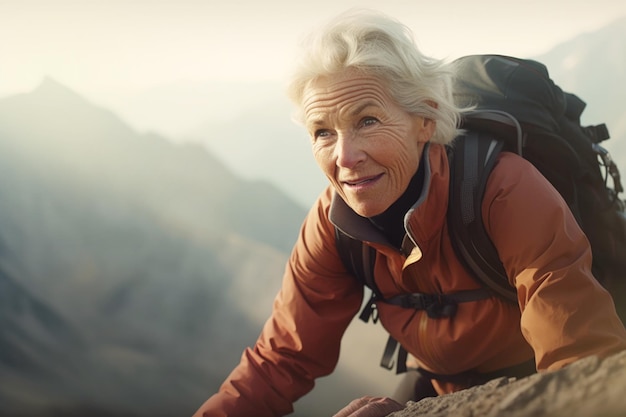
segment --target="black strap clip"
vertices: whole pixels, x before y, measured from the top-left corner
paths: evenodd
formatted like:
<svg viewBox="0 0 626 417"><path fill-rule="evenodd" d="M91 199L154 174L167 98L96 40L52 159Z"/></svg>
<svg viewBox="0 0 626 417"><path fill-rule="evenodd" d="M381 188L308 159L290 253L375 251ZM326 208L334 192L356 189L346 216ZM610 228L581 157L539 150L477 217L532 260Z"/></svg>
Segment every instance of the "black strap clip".
<svg viewBox="0 0 626 417"><path fill-rule="evenodd" d="M372 293L371 297L364 306L358 318L366 323L367 323L371 317L373 323L376 324L379 319L378 311L376 307L376 303L378 299L375 293Z"/></svg>
<svg viewBox="0 0 626 417"><path fill-rule="evenodd" d="M411 294L401 294L385 301L386 302L406 308L410 308L418 310L425 310L429 318L443 318L455 316L458 307L457 302L454 298L441 294L409 293Z"/></svg>
<svg viewBox="0 0 626 417"><path fill-rule="evenodd" d="M445 318L452 317L457 313L458 305L456 301L444 296L440 295L435 295L433 300L426 306L425 310L429 318Z"/></svg>

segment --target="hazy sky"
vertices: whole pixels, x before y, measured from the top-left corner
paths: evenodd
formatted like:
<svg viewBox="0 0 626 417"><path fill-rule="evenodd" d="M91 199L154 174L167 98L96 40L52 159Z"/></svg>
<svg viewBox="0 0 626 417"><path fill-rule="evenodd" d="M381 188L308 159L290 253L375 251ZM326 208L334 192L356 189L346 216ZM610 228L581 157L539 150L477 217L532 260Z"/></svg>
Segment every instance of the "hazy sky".
<svg viewBox="0 0 626 417"><path fill-rule="evenodd" d="M443 58L478 52L495 52L528 56L542 53L558 43L586 31L594 30L626 14L626 0L528 0L524 1L460 0L403 1L393 0L362 1L350 0L220 0L142 0L0 0L0 96L33 89L47 74L79 92L97 97L135 91L159 84L180 81L282 79L288 70L299 36L336 14L354 6L375 8L399 18L414 30L419 44L426 53Z"/></svg>

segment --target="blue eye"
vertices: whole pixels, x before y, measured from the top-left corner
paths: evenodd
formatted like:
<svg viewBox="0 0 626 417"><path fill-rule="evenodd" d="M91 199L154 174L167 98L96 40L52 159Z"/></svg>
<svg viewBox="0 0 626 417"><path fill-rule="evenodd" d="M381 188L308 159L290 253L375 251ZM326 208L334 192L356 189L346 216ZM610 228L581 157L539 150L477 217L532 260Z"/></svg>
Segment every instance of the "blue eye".
<svg viewBox="0 0 626 417"><path fill-rule="evenodd" d="M367 117L362 119L360 124L364 127L367 126L369 126L378 123L378 119L377 119L373 117Z"/></svg>
<svg viewBox="0 0 626 417"><path fill-rule="evenodd" d="M314 132L314 138L325 138L329 136L330 136L329 130L321 129Z"/></svg>

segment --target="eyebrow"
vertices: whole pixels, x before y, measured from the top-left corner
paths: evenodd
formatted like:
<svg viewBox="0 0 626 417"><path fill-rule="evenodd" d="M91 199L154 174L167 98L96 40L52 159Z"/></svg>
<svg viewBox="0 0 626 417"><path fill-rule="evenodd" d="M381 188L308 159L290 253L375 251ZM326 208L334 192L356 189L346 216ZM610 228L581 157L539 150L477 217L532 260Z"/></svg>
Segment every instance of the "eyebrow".
<svg viewBox="0 0 626 417"><path fill-rule="evenodd" d="M373 100L368 100L357 107L353 110L349 112L349 116L355 116L363 112L366 108L371 107L377 107L378 103ZM313 126L320 126L326 124L322 117L317 117L316 119L306 124L308 125Z"/></svg>
<svg viewBox="0 0 626 417"><path fill-rule="evenodd" d="M364 110L369 107L376 107L377 103L373 100L369 100L360 105L355 109L349 113L351 117L360 114Z"/></svg>
<svg viewBox="0 0 626 417"><path fill-rule="evenodd" d="M325 122L322 117L317 117L316 119L306 123L306 125L317 126L319 126L325 124Z"/></svg>

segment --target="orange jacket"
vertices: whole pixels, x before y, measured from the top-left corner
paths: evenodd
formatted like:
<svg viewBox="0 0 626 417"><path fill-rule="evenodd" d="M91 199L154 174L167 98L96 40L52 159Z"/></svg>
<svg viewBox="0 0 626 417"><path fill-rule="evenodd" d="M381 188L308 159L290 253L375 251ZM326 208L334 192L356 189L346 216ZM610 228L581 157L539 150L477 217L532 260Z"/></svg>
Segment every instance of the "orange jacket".
<svg viewBox="0 0 626 417"><path fill-rule="evenodd" d="M416 359L423 368L439 374L454 374L469 370L488 372L522 363L534 356L538 370L558 369L580 358L591 355L605 356L626 348L626 331L617 316L610 296L590 274L591 252L586 238L558 193L531 164L516 155L503 152L489 179L482 209L486 229L498 250L512 283L517 287L519 307L496 298L460 303L455 317L431 319L423 312L382 303L377 305L381 323ZM307 216L285 271L282 288L275 300L273 312L254 347L245 351L240 362L223 384L219 392L207 400L194 416L276 416L291 413L294 401L312 389L315 378L331 373L337 363L342 335L362 303L363 287L346 272L336 251L333 222L347 233L365 241L377 250L375 269L376 283L386 298L406 292L445 293L481 288L457 259L449 239L446 221L449 175L448 163L444 147L432 144L426 147L426 176L422 194L405 218L407 237L414 243L408 257L387 244L385 238L364 218L358 216L328 189L321 196ZM450 392L462 387L436 383L438 393Z"/></svg>

